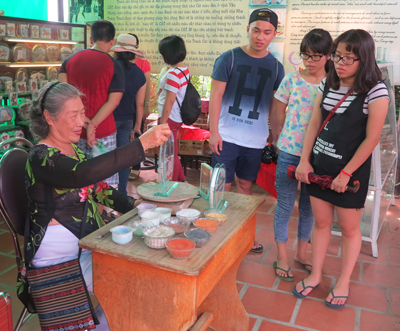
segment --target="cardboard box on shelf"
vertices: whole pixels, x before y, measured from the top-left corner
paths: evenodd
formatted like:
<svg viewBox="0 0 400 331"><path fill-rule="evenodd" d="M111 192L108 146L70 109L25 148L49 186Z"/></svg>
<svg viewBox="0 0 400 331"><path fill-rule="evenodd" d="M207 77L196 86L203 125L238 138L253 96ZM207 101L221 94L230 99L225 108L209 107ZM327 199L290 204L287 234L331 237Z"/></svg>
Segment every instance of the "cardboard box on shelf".
<svg viewBox="0 0 400 331"><path fill-rule="evenodd" d="M198 140L178 140L178 145L179 147L178 154L183 155L205 155L209 150L209 143L208 139L200 141Z"/></svg>

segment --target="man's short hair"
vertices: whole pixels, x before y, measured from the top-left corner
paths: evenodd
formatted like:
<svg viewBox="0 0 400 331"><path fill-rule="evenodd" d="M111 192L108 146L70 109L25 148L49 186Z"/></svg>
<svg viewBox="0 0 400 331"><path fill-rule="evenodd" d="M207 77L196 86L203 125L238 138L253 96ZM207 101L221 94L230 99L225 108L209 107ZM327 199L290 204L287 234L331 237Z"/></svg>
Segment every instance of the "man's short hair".
<svg viewBox="0 0 400 331"><path fill-rule="evenodd" d="M95 22L94 22L91 27L91 36L93 40L93 42L101 41L102 42L109 42L114 39L115 35L115 29L114 25L110 22L106 20L99 20Z"/></svg>

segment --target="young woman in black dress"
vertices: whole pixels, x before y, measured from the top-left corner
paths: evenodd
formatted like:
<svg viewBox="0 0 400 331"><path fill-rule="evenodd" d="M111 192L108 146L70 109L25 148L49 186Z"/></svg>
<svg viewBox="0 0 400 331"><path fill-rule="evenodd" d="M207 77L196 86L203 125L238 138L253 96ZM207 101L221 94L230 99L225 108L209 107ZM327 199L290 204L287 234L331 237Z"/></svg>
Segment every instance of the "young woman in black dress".
<svg viewBox="0 0 400 331"><path fill-rule="evenodd" d="M341 273L333 289L326 298L326 304L329 308L338 309L345 305L349 292L350 280L361 246L360 217L367 196L372 151L379 142L388 107L388 91L382 80L381 73L376 63L374 42L369 33L363 30L349 30L340 35L333 43L331 59L336 70L330 70L326 78L321 83L311 119L305 137L302 155L296 173L297 179L308 184L307 190L311 197L311 203L315 221L312 237L312 257L313 267L311 275L296 285L292 292L299 298L305 298L321 282L323 265L331 234L331 225L336 211L342 234L341 252L342 256L342 268ZM307 176L310 171L320 175L330 175L334 177L330 190L322 190L317 184L310 184ZM337 109L334 115L325 125L319 134L320 129L332 108L336 106L343 97L343 102ZM345 192L347 186L356 181L360 181L360 190L356 193Z"/></svg>

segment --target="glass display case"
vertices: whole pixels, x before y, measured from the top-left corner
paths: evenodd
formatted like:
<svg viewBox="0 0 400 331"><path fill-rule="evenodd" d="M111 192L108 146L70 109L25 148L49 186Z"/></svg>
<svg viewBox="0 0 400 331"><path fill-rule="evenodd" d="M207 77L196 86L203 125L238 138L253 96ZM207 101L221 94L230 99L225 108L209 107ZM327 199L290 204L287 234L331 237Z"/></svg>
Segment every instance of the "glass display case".
<svg viewBox="0 0 400 331"><path fill-rule="evenodd" d="M394 193L397 163L398 148L397 143L396 115L394 94L393 81L393 66L390 62L377 64L382 72L383 78L389 92L389 107L381 135L380 141L373 151L372 156L372 161L368 195L367 196L364 209L361 216L361 232L363 241L371 242L372 248L372 256L378 257L377 241L386 214L390 205L394 203ZM332 234L341 235L336 216L332 226Z"/></svg>

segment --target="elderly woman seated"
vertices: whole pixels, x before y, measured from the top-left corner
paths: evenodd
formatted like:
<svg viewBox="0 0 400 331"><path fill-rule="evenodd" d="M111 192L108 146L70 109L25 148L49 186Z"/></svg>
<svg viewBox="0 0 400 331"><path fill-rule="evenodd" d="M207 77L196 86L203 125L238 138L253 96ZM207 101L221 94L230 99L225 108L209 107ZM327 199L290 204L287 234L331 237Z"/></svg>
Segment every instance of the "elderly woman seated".
<svg viewBox="0 0 400 331"><path fill-rule="evenodd" d="M168 125L160 125L153 128L134 141L115 150L92 159L87 160L82 152L74 145L79 139L83 127L91 124L85 122L85 109L81 100L81 93L74 87L65 83L52 83L43 88L37 101L34 101L30 111L31 131L40 141L30 151L26 167L26 183L29 200L30 226L25 259L28 266L37 268L61 263L78 257L78 242L81 237L80 231L82 222L86 222L84 236L102 227L104 223L98 211L97 202L114 209L121 213L126 213L135 207L135 199L119 192L106 184L102 180L123 169L144 160L144 150L163 144L171 134ZM80 261L87 288L92 293L92 271L91 252L83 250ZM101 325L96 329L108 330L107 324L101 316L101 306L97 311ZM88 201L87 220L82 220L86 201Z"/></svg>

